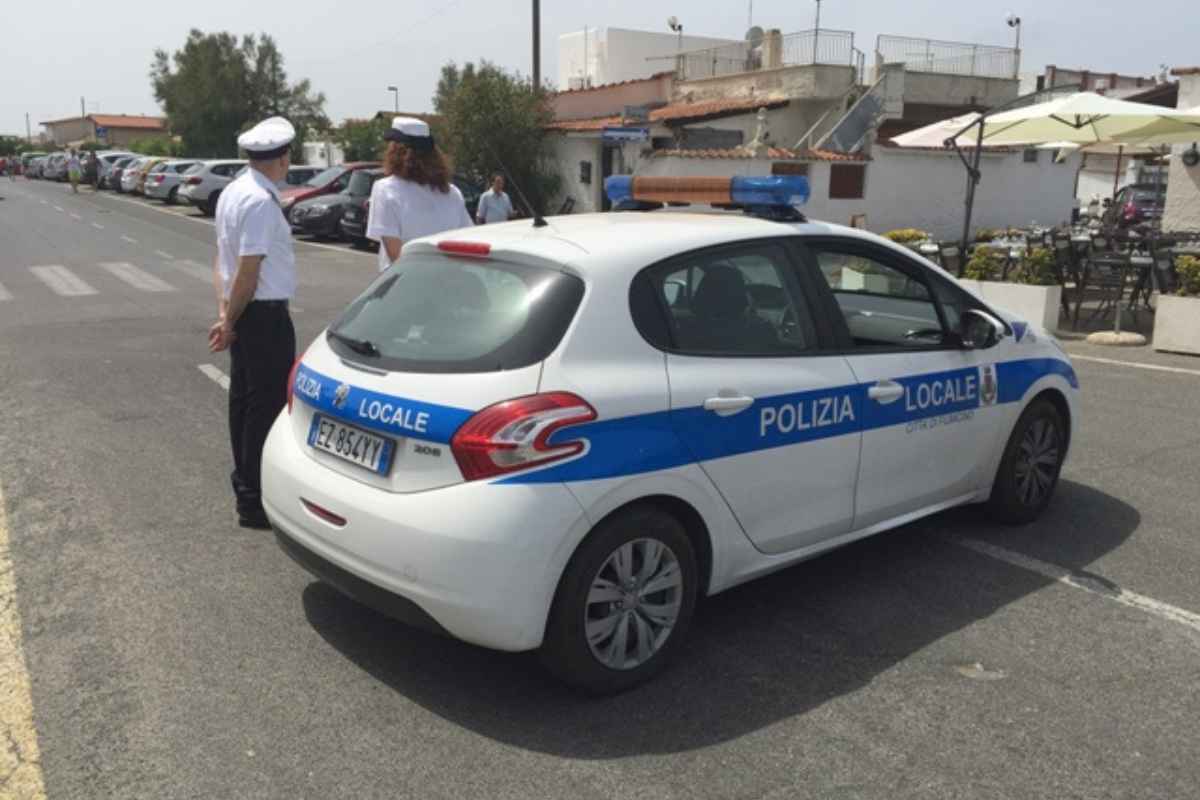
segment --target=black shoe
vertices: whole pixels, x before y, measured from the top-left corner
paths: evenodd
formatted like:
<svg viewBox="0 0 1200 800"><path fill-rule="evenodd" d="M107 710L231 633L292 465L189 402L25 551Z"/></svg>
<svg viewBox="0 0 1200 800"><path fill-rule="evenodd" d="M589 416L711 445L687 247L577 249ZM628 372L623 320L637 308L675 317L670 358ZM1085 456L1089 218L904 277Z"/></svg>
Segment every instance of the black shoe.
<svg viewBox="0 0 1200 800"><path fill-rule="evenodd" d="M272 527L269 520L264 512L252 512L248 513L239 513L239 518L238 522L241 527L261 530L270 530Z"/></svg>

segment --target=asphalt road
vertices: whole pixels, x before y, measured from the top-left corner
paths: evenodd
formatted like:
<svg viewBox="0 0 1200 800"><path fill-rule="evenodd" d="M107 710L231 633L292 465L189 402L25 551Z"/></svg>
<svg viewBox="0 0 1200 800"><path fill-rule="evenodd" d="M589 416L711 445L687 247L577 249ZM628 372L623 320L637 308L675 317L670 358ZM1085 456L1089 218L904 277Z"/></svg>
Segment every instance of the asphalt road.
<svg viewBox="0 0 1200 800"><path fill-rule="evenodd" d="M498 654L414 631L371 612L309 578L277 548L270 534L237 528L232 506L224 392L198 365L229 366L204 346L215 303L208 271L215 248L208 222L111 195L71 195L62 184L0 182L0 474L41 774L50 798L300 797L529 798L1190 798L1200 781L1200 548L1196 475L1200 470L1200 361L1068 346L1088 358L1130 359L1192 373L1079 360L1084 415L1058 496L1043 521L1021 530L995 527L973 508L935 516L713 598L701 604L683 659L657 681L614 699L583 698L548 680L533 656ZM305 344L374 275L374 259L337 247L299 246L298 340Z"/></svg>

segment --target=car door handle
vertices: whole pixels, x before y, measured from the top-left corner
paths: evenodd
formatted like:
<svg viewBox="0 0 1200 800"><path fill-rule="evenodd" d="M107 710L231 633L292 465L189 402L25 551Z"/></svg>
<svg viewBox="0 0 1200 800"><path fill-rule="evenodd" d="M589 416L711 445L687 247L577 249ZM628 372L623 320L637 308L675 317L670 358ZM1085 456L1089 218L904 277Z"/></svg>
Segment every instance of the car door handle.
<svg viewBox="0 0 1200 800"><path fill-rule="evenodd" d="M719 396L706 399L703 403L703 408L722 416L732 415L744 410L753 404L754 398L746 396Z"/></svg>
<svg viewBox="0 0 1200 800"><path fill-rule="evenodd" d="M875 400L881 404L889 404L899 399L904 395L904 388L901 384L888 380L878 382L868 388L867 393L869 398Z"/></svg>

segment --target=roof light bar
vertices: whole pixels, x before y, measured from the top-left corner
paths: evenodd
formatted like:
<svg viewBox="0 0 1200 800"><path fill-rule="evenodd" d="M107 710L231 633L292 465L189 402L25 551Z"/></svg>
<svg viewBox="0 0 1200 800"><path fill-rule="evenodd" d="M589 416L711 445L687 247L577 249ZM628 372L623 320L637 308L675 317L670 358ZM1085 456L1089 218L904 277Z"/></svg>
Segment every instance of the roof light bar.
<svg viewBox="0 0 1200 800"><path fill-rule="evenodd" d="M805 176L737 176L729 178L701 177L687 178L665 177L640 177L621 175L605 179L605 191L613 205L626 201L751 206L795 207L806 204L810 195L810 186Z"/></svg>

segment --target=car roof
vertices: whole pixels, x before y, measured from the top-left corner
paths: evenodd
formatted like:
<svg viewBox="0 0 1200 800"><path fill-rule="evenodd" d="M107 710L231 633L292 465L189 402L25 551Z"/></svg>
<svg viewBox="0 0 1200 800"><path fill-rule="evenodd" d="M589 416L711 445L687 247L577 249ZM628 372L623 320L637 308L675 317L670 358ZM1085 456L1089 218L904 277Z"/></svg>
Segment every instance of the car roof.
<svg viewBox="0 0 1200 800"><path fill-rule="evenodd" d="M630 273L683 252L734 242L790 236L812 237L829 236L863 241L899 254L908 259L916 258L910 251L870 232L819 221L779 222L757 218L738 212L712 213L667 210L660 212L609 212L548 217L546 226L536 229L528 219L465 229L420 240L431 245L446 240L489 243L498 258L508 254L567 265L584 275L619 274ZM945 275L934 263L921 260L933 270Z"/></svg>

